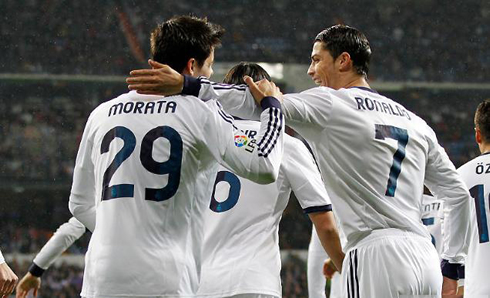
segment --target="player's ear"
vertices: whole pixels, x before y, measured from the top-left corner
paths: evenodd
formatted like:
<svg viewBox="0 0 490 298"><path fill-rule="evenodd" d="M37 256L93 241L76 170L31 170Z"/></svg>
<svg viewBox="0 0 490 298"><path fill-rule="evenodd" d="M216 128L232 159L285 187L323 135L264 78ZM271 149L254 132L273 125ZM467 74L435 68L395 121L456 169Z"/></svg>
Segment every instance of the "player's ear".
<svg viewBox="0 0 490 298"><path fill-rule="evenodd" d="M193 76L195 71L195 59L193 58L191 58L187 61L186 66L183 72L183 73L188 75Z"/></svg>
<svg viewBox="0 0 490 298"><path fill-rule="evenodd" d="M349 53L345 52L344 52L339 55L336 60L336 64L338 65L338 69L342 72L351 70L353 66L353 62L351 58Z"/></svg>
<svg viewBox="0 0 490 298"><path fill-rule="evenodd" d="M480 129L476 128L475 129L475 139L478 144L481 144L482 142L482 138Z"/></svg>

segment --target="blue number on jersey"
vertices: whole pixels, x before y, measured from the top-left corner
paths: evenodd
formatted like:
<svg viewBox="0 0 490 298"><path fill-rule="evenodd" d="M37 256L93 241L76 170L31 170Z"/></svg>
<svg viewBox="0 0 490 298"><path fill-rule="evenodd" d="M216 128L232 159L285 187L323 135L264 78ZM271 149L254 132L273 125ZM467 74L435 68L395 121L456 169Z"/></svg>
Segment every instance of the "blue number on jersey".
<svg viewBox="0 0 490 298"><path fill-rule="evenodd" d="M167 200L176 194L180 181L180 177L182 158L183 144L182 139L178 132L172 128L167 126L159 126L149 131L142 140L141 148L140 161L145 168L152 173L160 175L168 174L168 184L163 188L159 189L145 188L145 200L156 201L162 201ZM122 149L118 152L104 174L103 181L102 200L107 200L124 197L134 197L134 184L122 184L109 186L110 181L115 172L127 158L131 155L135 148L136 144L136 138L133 132L126 127L118 126L106 132L101 145L101 154L108 153L110 144L116 137L121 138L124 142ZM152 156L154 141L161 137L166 138L170 144L170 155L168 160L164 162L156 162Z"/></svg>
<svg viewBox="0 0 490 298"><path fill-rule="evenodd" d="M395 153L393 157L393 161L392 165L390 169L389 177L387 185L387 189L385 193L386 196L394 197L397 185L397 180L400 174L401 170L401 165L404 159L406 154L405 149L408 142L409 138L407 130L393 126L387 125L375 124L375 138L383 140L386 138L394 139L398 141L398 148Z"/></svg>
<svg viewBox="0 0 490 298"><path fill-rule="evenodd" d="M429 217L431 218L422 218L422 223L426 226L434 225L435 219L434 217ZM433 245L436 247L436 243L435 238L431 233L431 237Z"/></svg>
<svg viewBox="0 0 490 298"><path fill-rule="evenodd" d="M172 128L167 126L160 126L149 131L143 139L142 144L140 158L143 166L152 173L161 175L168 174L168 182L166 187L158 189L146 188L145 193L145 199L152 201L164 201L174 196L178 188L180 181L180 177L182 157L183 145L182 139L178 132ZM154 141L161 137L166 138L170 143L170 155L168 160L164 162L159 162L155 161L152 155Z"/></svg>
<svg viewBox="0 0 490 298"><path fill-rule="evenodd" d="M124 197L134 197L134 185L128 184L122 184L114 185L109 187L109 183L115 172L124 161L131 155L135 148L136 142L135 136L127 127L117 126L106 133L102 141L101 148L101 154L108 152L110 144L116 137L121 138L124 142L122 149L115 155L114 159L104 173L103 179L102 200L107 200Z"/></svg>
<svg viewBox="0 0 490 298"><path fill-rule="evenodd" d="M484 186L480 184L481 185L476 185L470 189L470 193L473 198L475 202L477 222L479 235L479 242L484 243L489 242L489 235L488 231L487 218L485 209L484 194ZM490 194L489 199L490 201Z"/></svg>
<svg viewBox="0 0 490 298"><path fill-rule="evenodd" d="M218 213L227 211L234 207L238 201L240 193L241 188L241 184L239 178L234 174L230 172L226 171L221 171L217 174L211 198L210 209L213 211ZM222 181L226 181L230 186L229 194L227 199L221 202L217 201L215 196L216 188L217 184Z"/></svg>

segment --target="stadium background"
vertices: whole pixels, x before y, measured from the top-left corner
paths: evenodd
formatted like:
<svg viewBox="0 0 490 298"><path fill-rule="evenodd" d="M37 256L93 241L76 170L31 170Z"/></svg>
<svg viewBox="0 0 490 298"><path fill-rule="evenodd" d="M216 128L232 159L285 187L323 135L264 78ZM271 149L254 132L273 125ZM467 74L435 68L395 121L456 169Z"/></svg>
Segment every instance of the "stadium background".
<svg viewBox="0 0 490 298"><path fill-rule="evenodd" d="M56 228L70 217L67 204L75 155L86 118L92 109L100 103L126 91L125 77L131 69L145 67L149 52L149 32L159 22L177 14L193 14L206 17L227 29L222 48L217 49L214 81L219 81L230 67L240 61L262 62L285 92L300 91L313 86L306 74L313 37L324 28L335 23L345 23L358 28L366 34L373 50L370 78L371 85L381 93L397 100L426 120L434 129L455 165L459 166L479 153L473 139L472 117L477 104L490 96L490 2L473 0L448 2L440 0L304 1L209 0L121 1L0 0L0 246L17 275L23 276L29 263ZM280 229L280 242L284 257L282 276L284 297L306 297L306 266L304 261L309 240L311 225L293 198L284 214ZM40 297L78 297L82 279L83 256L90 238L86 234L44 275Z"/></svg>

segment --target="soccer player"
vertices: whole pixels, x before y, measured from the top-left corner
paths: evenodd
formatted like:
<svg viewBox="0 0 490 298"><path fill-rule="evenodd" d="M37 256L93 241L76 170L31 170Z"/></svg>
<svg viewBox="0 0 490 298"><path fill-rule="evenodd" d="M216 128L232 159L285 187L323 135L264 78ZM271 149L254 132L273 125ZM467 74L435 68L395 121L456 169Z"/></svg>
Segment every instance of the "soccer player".
<svg viewBox="0 0 490 298"><path fill-rule="evenodd" d="M436 249L439 257L442 251L442 230L441 223L443 215L443 201L438 199L431 195L423 194L422 203L423 203L422 208L423 208L421 221L426 227L428 231L431 236L431 240Z"/></svg>
<svg viewBox="0 0 490 298"><path fill-rule="evenodd" d="M16 288L16 298L25 298L32 289L34 297L37 297L38 291L41 285L41 276L54 262L62 253L84 234L86 230L85 226L76 219L72 217L65 223L60 226L54 234L44 246L34 259L26 275L21 279Z"/></svg>
<svg viewBox="0 0 490 298"><path fill-rule="evenodd" d="M0 298L7 298L13 291L17 282L18 278L13 272L7 264L0 250Z"/></svg>
<svg viewBox="0 0 490 298"><path fill-rule="evenodd" d="M192 96L146 96L131 92L101 104L90 115L84 130L76 162L69 204L72 214L93 233L85 259L84 279L81 296L89 298L126 297L152 298L159 297L192 297L198 289L202 243L202 215L208 205L214 180L208 176L216 172L219 161L239 175L262 184L273 183L278 176L283 147L283 117L278 99L282 95L275 86L268 84L266 91L255 89L263 110L260 127L256 137L243 144L238 141L243 133L235 126L233 118L224 112L216 100L203 102ZM223 31L220 27L197 17L178 16L158 25L151 35L151 51L154 60L171 65L185 74L193 76L211 76L215 47L219 44Z"/></svg>
<svg viewBox="0 0 490 298"><path fill-rule="evenodd" d="M339 273L337 273L337 268L331 264L331 260L322 246L316 230L313 227L310 243L308 248L307 267L307 276L308 296L314 298L326 298L326 279L324 266L331 266L332 275L328 277L330 280L330 287L329 298L341 298L341 286L342 282ZM329 262L328 265L324 263Z"/></svg>
<svg viewBox="0 0 490 298"><path fill-rule="evenodd" d="M378 93L369 86L367 79L371 49L367 38L357 29L343 25L335 25L319 33L314 41L308 73L319 86L298 94L285 94L282 104L287 123L306 139L312 148L333 204L341 229L347 238L342 274L343 284L343 297L397 297L401 295L440 295L442 282L437 253L430 240L430 236L421 221L422 188L425 184L434 195L445 199L445 220L451 223L451 227L445 235L443 276L451 276L455 268L451 265L463 263L467 250L466 237L468 229L469 193L443 148L438 143L434 131L420 118L398 103ZM251 118L257 110L250 92L216 85L203 78L198 79L182 76L165 65L151 72L140 70L131 72L132 77L127 80L132 90L162 94L171 94L175 92L197 95L203 100L217 97L226 109L237 116ZM247 85L256 88L252 81L247 78ZM147 80L154 80L150 90ZM261 86L265 87L269 83L261 81Z"/></svg>
<svg viewBox="0 0 490 298"><path fill-rule="evenodd" d="M490 203L490 128L490 100L486 99L477 107L474 119L475 129L475 138L479 148L481 155L477 157L460 167L458 170L467 186L470 191L471 197L470 219L471 225L468 254L465 264L465 281L464 285L465 297L487 297L490 293L490 284L488 283L486 273L490 267L490 240L488 230L488 219L490 215L489 207ZM450 289L454 290L457 285L456 281L458 278L455 274L452 278ZM446 233L448 223L445 217L444 222L444 233Z"/></svg>
<svg viewBox="0 0 490 298"><path fill-rule="evenodd" d="M222 166L216 176L208 210L205 214L204 229L203 263L198 297L282 298L280 271L281 267L278 233L279 223L283 212L287 205L292 189L304 211L311 218L323 244L336 261L340 265L344 256L342 252L329 198L325 189L319 172L312 155L300 140L286 135L284 141L284 153L277 182L266 185L260 185L244 178L240 178ZM243 75L248 75L257 80L264 78L270 80L269 75L259 65L251 63L240 63L229 71L223 82L234 84L243 84ZM240 142L245 146L249 139L258 133L259 122L247 120L238 120L234 123L244 132Z"/></svg>

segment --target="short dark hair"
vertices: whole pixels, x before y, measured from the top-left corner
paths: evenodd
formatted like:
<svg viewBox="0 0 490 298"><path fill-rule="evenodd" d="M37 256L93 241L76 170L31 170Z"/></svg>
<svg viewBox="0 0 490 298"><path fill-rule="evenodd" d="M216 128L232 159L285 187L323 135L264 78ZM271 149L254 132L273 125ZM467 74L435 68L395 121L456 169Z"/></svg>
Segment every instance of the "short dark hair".
<svg viewBox="0 0 490 298"><path fill-rule="evenodd" d="M345 25L334 25L324 30L317 35L314 41L315 42L319 41L323 43L325 49L328 50L334 59L338 57L344 52L349 53L358 74L367 77L369 70L369 65L371 54L371 49L368 41L365 35L355 28Z"/></svg>
<svg viewBox="0 0 490 298"><path fill-rule="evenodd" d="M243 76L247 75L251 77L255 81L259 81L265 78L271 82L271 76L259 65L255 63L241 62L232 68L231 68L225 76L223 83L230 84L245 84L244 79L243 81Z"/></svg>
<svg viewBox="0 0 490 298"><path fill-rule="evenodd" d="M481 133L482 138L484 143L490 143L490 99L486 99L486 100L480 103L477 108L475 113L474 124L475 122L475 127L479 129Z"/></svg>
<svg viewBox="0 0 490 298"><path fill-rule="evenodd" d="M151 49L152 59L158 62L168 65L177 71L182 72L185 68L186 64L190 58L194 58L200 68L204 62L210 55L213 48L221 44L221 38L224 33L224 29L220 26L207 21L207 18L200 18L193 16L175 16L170 19L158 25L151 34Z"/></svg>

